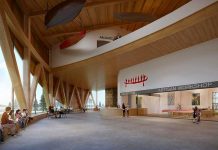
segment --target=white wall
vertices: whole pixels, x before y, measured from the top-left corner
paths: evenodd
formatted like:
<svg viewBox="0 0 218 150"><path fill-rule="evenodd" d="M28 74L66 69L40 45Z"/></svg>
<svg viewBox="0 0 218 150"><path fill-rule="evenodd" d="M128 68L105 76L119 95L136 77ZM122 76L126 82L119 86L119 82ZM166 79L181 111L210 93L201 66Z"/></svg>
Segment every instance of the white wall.
<svg viewBox="0 0 218 150"><path fill-rule="evenodd" d="M169 14L147 25L142 28L123 37L118 40L115 41L98 48L93 51L88 53L89 52L83 53L85 52L80 50L82 49L77 49L76 53L69 52L62 52L64 51L58 49L57 47L53 48L51 57L52 67L56 67L80 61L102 54L120 47L140 39L151 34L169 26L189 16L206 7L216 2L218 0L193 0ZM90 46L92 47L93 43L87 41L87 43L82 43L84 44L83 48L86 48ZM76 45L74 48L78 48ZM81 43L83 42L82 40Z"/></svg>
<svg viewBox="0 0 218 150"><path fill-rule="evenodd" d="M115 41L106 39L101 39L100 36L109 37L114 37L119 34L122 36L123 36L129 33L129 32L124 29L122 29L118 27L110 27L112 28L107 28L93 31L89 32L88 31L83 39L82 39L77 43L76 44L69 47L61 50L59 47L60 44L55 45L51 51L51 58L50 58L52 65L52 67L60 66L63 65L68 64L82 60L86 58L93 53L96 52L97 46L97 40L102 40L111 42L115 42L116 40Z"/></svg>
<svg viewBox="0 0 218 150"><path fill-rule="evenodd" d="M204 43L202 43L194 46L171 54L151 60L128 68L121 70L118 75L118 103L120 103L120 93L124 92L137 91L167 87L183 85L206 82L218 81L218 38ZM148 76L148 80L146 81L144 86L141 84L131 84L126 87L124 83L126 78L127 79L131 78L142 74L146 74Z"/></svg>

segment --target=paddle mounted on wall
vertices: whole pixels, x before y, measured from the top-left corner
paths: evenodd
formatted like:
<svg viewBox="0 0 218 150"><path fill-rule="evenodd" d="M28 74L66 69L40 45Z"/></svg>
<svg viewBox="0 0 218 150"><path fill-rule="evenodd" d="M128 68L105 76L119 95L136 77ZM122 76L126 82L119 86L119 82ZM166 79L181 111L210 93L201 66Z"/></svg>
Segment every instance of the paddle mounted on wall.
<svg viewBox="0 0 218 150"><path fill-rule="evenodd" d="M75 19L78 16L85 4L86 0L67 0L57 5L48 11L45 16L45 24L47 28L62 24L63 24Z"/></svg>

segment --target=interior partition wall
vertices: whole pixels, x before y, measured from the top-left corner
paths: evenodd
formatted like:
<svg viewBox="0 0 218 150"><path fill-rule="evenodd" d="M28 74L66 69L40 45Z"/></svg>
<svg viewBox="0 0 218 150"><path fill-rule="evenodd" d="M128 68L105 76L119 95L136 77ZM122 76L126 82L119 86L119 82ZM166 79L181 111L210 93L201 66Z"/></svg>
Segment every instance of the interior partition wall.
<svg viewBox="0 0 218 150"><path fill-rule="evenodd" d="M218 38L210 41L193 46L189 48L178 51L146 62L124 69L119 72L118 79L118 105L121 105L123 101L128 101L128 97L138 95L143 98L143 107L150 106L156 107L160 107L159 110L155 108L152 112L157 113L162 113L162 110L167 109L176 109L177 107L181 107L184 109L191 109L194 105L198 105L203 108L212 108L212 92L216 92L216 87L218 87L218 72L217 68L218 64L217 57L218 59ZM168 96L170 92L174 92L175 105L168 105ZM200 106L198 101L191 101L194 99L200 99ZM134 107L134 103L132 100L132 107ZM152 95L153 92L157 95ZM146 101L150 99L149 103Z"/></svg>

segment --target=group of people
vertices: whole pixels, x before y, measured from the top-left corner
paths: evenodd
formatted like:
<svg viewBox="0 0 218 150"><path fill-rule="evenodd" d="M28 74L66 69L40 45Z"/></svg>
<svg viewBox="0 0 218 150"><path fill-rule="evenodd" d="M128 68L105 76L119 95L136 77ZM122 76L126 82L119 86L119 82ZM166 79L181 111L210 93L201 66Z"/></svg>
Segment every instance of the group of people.
<svg viewBox="0 0 218 150"><path fill-rule="evenodd" d="M54 106L49 106L48 112L49 114L47 115L51 114L55 116L55 118L61 118L61 116L66 114L67 113L65 109L61 106L59 110L56 109L58 108L54 109Z"/></svg>
<svg viewBox="0 0 218 150"><path fill-rule="evenodd" d="M16 110L15 115L14 114L14 110L11 109L11 107L7 107L6 106L5 111L2 115L1 122L1 124L0 129L2 134L3 128L7 128L9 131L9 135L13 136L18 132L18 128L17 127L21 128L25 128L26 127L29 120L29 117L27 109L23 109L22 112L20 109Z"/></svg>
<svg viewBox="0 0 218 150"><path fill-rule="evenodd" d="M196 105L193 109L193 123L194 123L198 124L200 121L201 111Z"/></svg>
<svg viewBox="0 0 218 150"><path fill-rule="evenodd" d="M129 117L129 106L124 104L125 103L122 103L123 115L124 118L126 116Z"/></svg>

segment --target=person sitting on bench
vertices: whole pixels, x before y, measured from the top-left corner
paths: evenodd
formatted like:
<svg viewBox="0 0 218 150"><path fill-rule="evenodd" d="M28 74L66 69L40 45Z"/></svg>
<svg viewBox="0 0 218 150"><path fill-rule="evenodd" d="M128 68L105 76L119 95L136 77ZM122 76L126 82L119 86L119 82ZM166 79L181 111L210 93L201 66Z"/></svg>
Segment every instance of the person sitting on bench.
<svg viewBox="0 0 218 150"><path fill-rule="evenodd" d="M9 120L9 114L11 110L11 107L6 107L5 111L2 116L1 121L2 127L4 128L8 128L10 132L9 134L12 136L14 136L16 132L16 126L13 120Z"/></svg>
<svg viewBox="0 0 218 150"><path fill-rule="evenodd" d="M51 114L55 116L56 119L57 117L57 110L55 113L54 108L53 106L49 106L48 116Z"/></svg>

